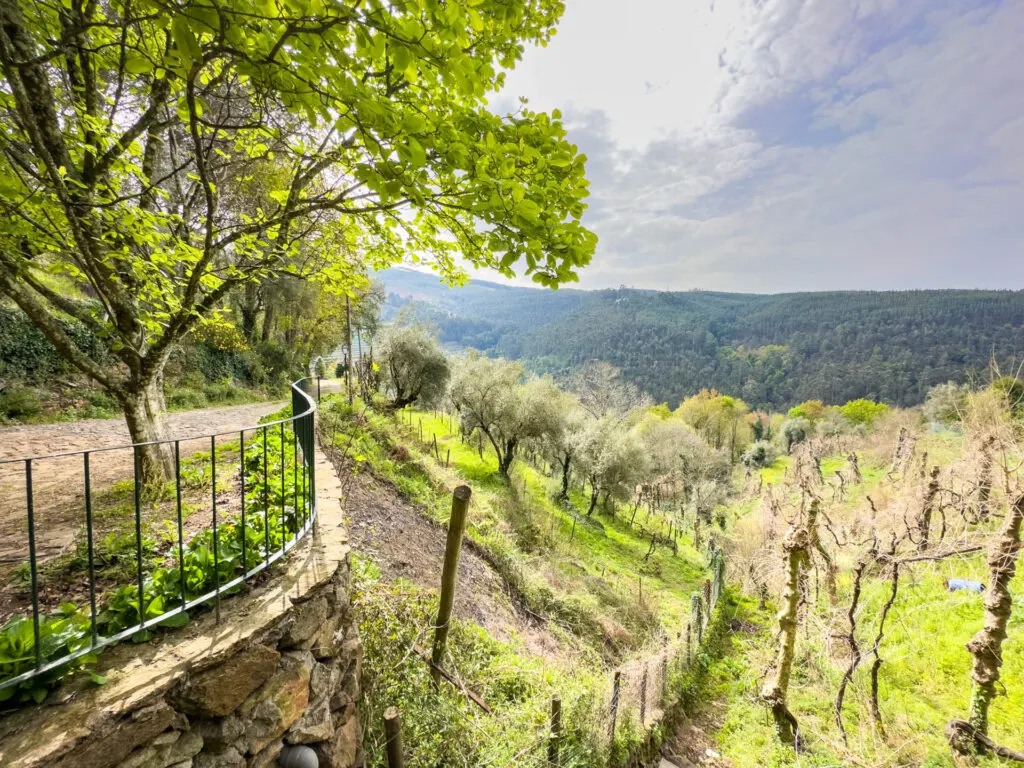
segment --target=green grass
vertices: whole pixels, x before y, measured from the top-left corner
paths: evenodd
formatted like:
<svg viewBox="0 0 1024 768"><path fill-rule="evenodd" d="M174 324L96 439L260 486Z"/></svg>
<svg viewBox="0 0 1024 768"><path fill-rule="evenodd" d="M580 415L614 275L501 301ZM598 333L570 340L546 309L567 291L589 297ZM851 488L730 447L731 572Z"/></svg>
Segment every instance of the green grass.
<svg viewBox="0 0 1024 768"><path fill-rule="evenodd" d="M769 715L758 699L759 687L775 651L773 610L758 612L753 602L743 601L741 618L759 623L766 629L757 635L733 635L732 653L711 668L717 698L726 704L717 738L723 755L739 768L759 766L834 766L838 763L877 766L954 766L943 731L948 720L966 717L971 689L971 657L964 646L983 623L983 595L947 591L945 584L952 577L989 581L984 553L934 563L922 562L903 566L898 598L889 616L880 653L884 661L880 672L879 701L885 732L875 729L870 706L870 657L864 660L847 691L843 714L850 745L844 749L833 707L836 691L849 660L844 641L827 639L830 633L847 631L845 608L831 611L823 588L813 621L800 627L794 676L790 688L790 708L801 723L809 752L799 756L777 744ZM1004 645L1000 695L992 705L990 735L997 742L1019 750L1024 742L1024 571L1013 582L1014 605L1008 640ZM890 593L887 571L879 569L865 577L858 615L857 640L863 652L871 649L877 630L877 619ZM865 509L867 496L877 492L889 465L870 462L862 452L860 466L865 483L848 487L842 510ZM953 433L926 435L917 445L917 456L928 450L929 463L949 464L962 454L962 437ZM821 461L826 480L847 464L845 456L833 456ZM848 571L839 580L838 606L849 606L852 581ZM756 499L746 499L733 505L732 516L743 517L757 508ZM763 475L780 481L785 469L781 459ZM1011 765L993 757L982 757L979 766Z"/></svg>
<svg viewBox="0 0 1024 768"><path fill-rule="evenodd" d="M703 557L683 537L678 556L662 546L644 563L650 540L637 526L629 527L624 510L585 517L585 498L576 491L569 506L556 501L557 481L519 459L509 481L498 476L494 452L461 442L444 420L429 413L405 411L389 418L358 405L350 409L338 398L325 398L320 421L328 443L347 454L359 472L364 468L393 483L398 491L421 506L424 515L444 525L450 511L452 488L465 482L474 490L466 536L532 611L548 618L547 629L562 643L563 651L554 655L533 651L517 642L501 643L470 622L455 621L449 651L460 678L496 709L496 716L485 716L446 686L436 693L427 684L425 665L408 651L414 642L427 646L436 593L403 583L384 584L371 561L357 565L357 598L365 649L364 722L369 723L365 742L369 765L382 766L380 719L383 709L392 704L402 709L409 764L541 765L551 695L561 694L568 736L563 751L563 766L607 766L609 746L603 736L603 710L595 709L607 694L613 666L624 659L645 658L661 647L662 637L675 638L688 621L691 595L709 574ZM621 711L614 750L618 760L661 738L659 727L641 729L631 708ZM669 696L677 701L692 685L676 679ZM432 450L436 436L440 460Z"/></svg>

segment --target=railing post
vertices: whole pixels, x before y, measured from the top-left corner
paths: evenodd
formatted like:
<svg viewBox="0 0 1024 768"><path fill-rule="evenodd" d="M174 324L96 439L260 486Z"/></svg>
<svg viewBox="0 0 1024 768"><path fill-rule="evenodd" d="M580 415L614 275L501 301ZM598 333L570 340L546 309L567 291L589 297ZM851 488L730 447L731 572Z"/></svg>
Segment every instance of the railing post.
<svg viewBox="0 0 1024 768"><path fill-rule="evenodd" d="M384 721L386 740L385 746L388 768L404 768L404 753L401 735L401 728L400 713L396 707L389 707L384 713Z"/></svg>
<svg viewBox="0 0 1024 768"><path fill-rule="evenodd" d="M553 696L551 703L550 730L548 744L548 763L552 766L558 767L559 763L559 752L561 737L561 701L559 696Z"/></svg>
<svg viewBox="0 0 1024 768"><path fill-rule="evenodd" d="M34 511L32 460L28 458L25 463L26 496L30 565L31 592L32 600L34 648L37 671L42 665L42 653L40 639L40 619L38 593L38 579Z"/></svg>
<svg viewBox="0 0 1024 768"><path fill-rule="evenodd" d="M442 573L439 607L434 629L434 638L431 662L431 674L435 685L439 685L441 678L441 665L444 658L452 611L457 578L458 565L471 493L469 486L462 485L457 487L454 491Z"/></svg>

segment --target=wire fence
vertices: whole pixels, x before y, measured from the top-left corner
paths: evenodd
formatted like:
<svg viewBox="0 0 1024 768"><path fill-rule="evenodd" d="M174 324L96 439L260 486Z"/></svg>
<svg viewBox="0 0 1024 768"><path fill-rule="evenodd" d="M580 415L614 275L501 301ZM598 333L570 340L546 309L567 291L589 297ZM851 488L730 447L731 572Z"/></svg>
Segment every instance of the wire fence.
<svg viewBox="0 0 1024 768"><path fill-rule="evenodd" d="M228 432L0 461L5 487L3 522L12 535L5 537L4 577L7 581L0 602L0 616L7 619L0 629L0 703L17 695L39 701L66 672L94 661L98 651L121 640L148 640L155 628L181 626L192 608L211 605L219 614L221 598L241 590L246 582L284 556L316 525L314 429L315 406L309 378L291 384L291 417ZM148 474L146 464L154 460L164 465L164 473ZM22 518L11 496L21 496Z"/></svg>

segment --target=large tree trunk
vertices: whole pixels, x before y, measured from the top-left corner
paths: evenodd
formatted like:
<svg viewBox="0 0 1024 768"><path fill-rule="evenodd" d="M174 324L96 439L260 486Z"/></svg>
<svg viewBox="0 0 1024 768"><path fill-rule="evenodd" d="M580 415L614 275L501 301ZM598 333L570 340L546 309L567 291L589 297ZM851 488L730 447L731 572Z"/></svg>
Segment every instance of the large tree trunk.
<svg viewBox="0 0 1024 768"><path fill-rule="evenodd" d="M151 488L161 484L173 475L173 455L169 444L157 442L170 439L166 416L166 410L163 393L162 376L157 376L147 385L131 386L116 394L124 411L132 443L149 443L138 448L139 460L139 481L142 487Z"/></svg>
<svg viewBox="0 0 1024 768"><path fill-rule="evenodd" d="M793 527L788 530L782 543L786 559L786 584L783 596L783 605L778 615L779 635L779 645L774 677L762 689L761 698L771 709L779 739L787 745L797 748L798 723L786 705L789 684L793 666L798 625L798 610L800 594L800 581L803 569L809 558L810 537L806 529Z"/></svg>
<svg viewBox="0 0 1024 768"><path fill-rule="evenodd" d="M561 492L559 498L562 500L569 500L569 485L571 466L571 458L568 454L563 456L562 467L562 473Z"/></svg>
<svg viewBox="0 0 1024 768"><path fill-rule="evenodd" d="M987 735L989 707L996 694L996 685L999 680L1002 663L1001 648L1007 636L1007 626L1012 612L1012 596L1009 588L1015 574L1017 558L1021 548L1021 530L1024 519L1024 493L1016 498L1008 510L997 540L989 556L990 582L984 599L985 615L985 626L966 644L973 657L972 677L974 684L970 705L969 723L980 734Z"/></svg>
<svg viewBox="0 0 1024 768"><path fill-rule="evenodd" d="M259 310L259 287L254 283L249 283L246 286L240 306L242 325L242 333L244 338L247 343L251 344L256 341L256 329Z"/></svg>
<svg viewBox="0 0 1024 768"><path fill-rule="evenodd" d="M599 496L599 491L597 486L592 482L592 486L591 497L589 507L587 513L586 513L588 517L592 515L597 505L598 500Z"/></svg>
<svg viewBox="0 0 1024 768"><path fill-rule="evenodd" d="M498 451L499 457L499 473L503 478L509 479L510 469L515 457L515 452L517 444L516 440L510 440L505 444L504 451ZM495 444L496 451L498 450Z"/></svg>

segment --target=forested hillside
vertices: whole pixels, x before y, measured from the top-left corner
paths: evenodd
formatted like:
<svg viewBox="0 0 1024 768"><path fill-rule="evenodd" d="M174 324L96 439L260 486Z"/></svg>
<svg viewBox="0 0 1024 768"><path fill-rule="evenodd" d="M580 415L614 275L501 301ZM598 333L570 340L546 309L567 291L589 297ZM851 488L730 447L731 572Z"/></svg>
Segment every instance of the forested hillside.
<svg viewBox="0 0 1024 768"><path fill-rule="evenodd" d="M391 318L407 308L437 325L443 342L522 359L533 369L560 374L590 359L607 360L656 399L673 405L702 388L710 387L739 396L756 408L782 408L813 398L838 403L861 397L903 405L919 404L931 386L941 382L985 378L991 357L1005 370L1024 357L1024 291L978 291L846 292L758 295L699 292L676 293L626 289L594 291L562 290L555 292L477 282L459 291L446 291L432 276L407 270L383 272Z"/></svg>

